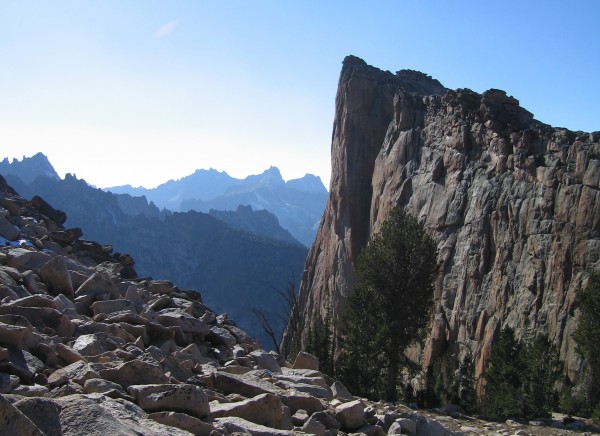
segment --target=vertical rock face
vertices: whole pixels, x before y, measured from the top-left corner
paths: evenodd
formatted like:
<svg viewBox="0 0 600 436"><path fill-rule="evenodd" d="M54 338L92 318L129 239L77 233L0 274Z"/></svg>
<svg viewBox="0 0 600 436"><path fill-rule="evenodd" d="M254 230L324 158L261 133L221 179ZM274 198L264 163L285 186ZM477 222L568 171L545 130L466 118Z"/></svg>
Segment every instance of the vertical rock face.
<svg viewBox="0 0 600 436"><path fill-rule="evenodd" d="M580 366L571 336L578 320L574 304L576 290L586 283L588 271L600 267L600 135L553 128L539 122L513 98L494 88L481 95L466 89L451 91L422 73L411 71L383 72L354 57L345 58L337 93L332 145L332 175L329 199L320 227L306 264L300 294L306 325L319 312L323 317L328 304L337 318L343 311L348 296L355 286L354 260L396 203L402 205L424 224L438 242L440 265L429 337L421 356L425 365L447 350L461 353L476 352L478 374L482 371L494 335L504 326L510 326L521 336L528 327L547 334L559 347L569 376L575 380Z"/></svg>

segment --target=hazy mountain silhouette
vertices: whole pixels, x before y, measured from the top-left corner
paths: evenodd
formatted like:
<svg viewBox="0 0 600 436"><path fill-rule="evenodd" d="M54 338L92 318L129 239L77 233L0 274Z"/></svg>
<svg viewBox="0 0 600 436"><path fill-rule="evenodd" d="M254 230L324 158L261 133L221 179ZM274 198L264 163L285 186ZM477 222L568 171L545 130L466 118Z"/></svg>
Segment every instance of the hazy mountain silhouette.
<svg viewBox="0 0 600 436"><path fill-rule="evenodd" d="M212 209L236 211L239 205L249 205L255 210L267 210L275 215L283 227L289 231L291 235L307 246L311 245L321 218L328 193L319 177L308 174L301 178L285 182L276 167L271 167L261 174L249 176L243 179L237 179L230 176L225 172L220 172L213 169L196 171L192 174L175 181L171 180L153 189L134 188L129 185L107 188L106 190L115 193L126 193L132 195L142 195L160 207L175 211L193 210L207 212Z"/></svg>
<svg viewBox="0 0 600 436"><path fill-rule="evenodd" d="M272 238L293 244L297 244L302 245L289 232L281 227L276 216L266 210L253 211L252 206L245 206L239 205L236 211L222 210L217 210L211 209L209 212L210 215L226 223L231 227L268 238Z"/></svg>
<svg viewBox="0 0 600 436"><path fill-rule="evenodd" d="M23 160L13 159L11 163L8 158L4 158L0 163L0 174L7 175L17 175L26 183L31 183L38 177L43 176L58 180L59 176L45 155L41 153L38 153L29 158L23 157Z"/></svg>

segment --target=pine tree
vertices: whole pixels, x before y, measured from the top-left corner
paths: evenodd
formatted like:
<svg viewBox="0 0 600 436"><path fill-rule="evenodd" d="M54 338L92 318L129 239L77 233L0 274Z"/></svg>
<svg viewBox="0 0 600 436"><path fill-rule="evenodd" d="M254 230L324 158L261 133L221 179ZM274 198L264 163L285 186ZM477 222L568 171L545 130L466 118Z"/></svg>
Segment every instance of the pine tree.
<svg viewBox="0 0 600 436"><path fill-rule="evenodd" d="M600 422L600 348L598 344L600 343L600 270L590 274L589 280L586 288L578 291L577 296L577 301L580 312L580 316L579 323L573 337L577 344L577 349L583 355L589 373L587 386L585 386L586 396L586 401L591 410L595 408L595 413L593 418L596 422Z"/></svg>
<svg viewBox="0 0 600 436"><path fill-rule="evenodd" d="M332 319L332 311L330 303L327 307L323 329L325 334L322 355L320 358L320 368L325 374L332 375L334 374L333 358L334 350L334 335Z"/></svg>
<svg viewBox="0 0 600 436"><path fill-rule="evenodd" d="M433 297L433 282L437 269L435 241L426 233L422 225L400 207L395 207L384 222L379 233L375 234L356 261L357 287L350 296L347 309L343 319L343 359L340 366L342 379L350 387L355 385L360 389L356 393L393 401L398 400L398 380L406 348L422 338L423 331L428 321Z"/></svg>
<svg viewBox="0 0 600 436"><path fill-rule="evenodd" d="M384 344L383 331L374 303L375 294L371 291L363 288L356 288L349 298L348 305L341 327L344 333L342 353L337 363L337 372L348 389L356 395L373 399L380 399L382 387L381 378L383 371L382 349Z"/></svg>
<svg viewBox="0 0 600 436"><path fill-rule="evenodd" d="M426 407L437 406L450 403L454 404L458 404L458 389L455 375L458 365L457 359L452 355L450 350L446 350L440 357L435 360L433 367L433 371L432 375L435 375L433 385L433 395L429 395Z"/></svg>
<svg viewBox="0 0 600 436"><path fill-rule="evenodd" d="M329 375L333 375L333 333L331 321L331 312L330 305L327 305L326 314L324 321L318 314L314 317L308 331L307 340L306 351L317 357L319 361L319 367L322 372Z"/></svg>
<svg viewBox="0 0 600 436"><path fill-rule="evenodd" d="M477 397L476 388L475 365L471 353L468 353L464 360L459 364L457 382L456 384L458 389L457 395L459 404L467 414L473 414L478 412L479 408Z"/></svg>
<svg viewBox="0 0 600 436"><path fill-rule="evenodd" d="M492 346L485 376L486 381L482 403L483 413L490 418L504 419L510 417L520 417L522 412L523 384L522 375L525 371L525 364L522 359L521 346L515 337L513 330L505 327L500 333L499 338Z"/></svg>
<svg viewBox="0 0 600 436"><path fill-rule="evenodd" d="M524 392L524 401L523 416L529 418L549 417L555 405L555 383L559 378L562 370L557 351L548 339L546 335L539 335L528 342L523 349L526 366L527 370L525 374L526 381Z"/></svg>
<svg viewBox="0 0 600 436"><path fill-rule="evenodd" d="M531 419L549 416L556 405L555 384L559 378L562 370L557 351L545 335L528 336L523 344L517 341L513 332L510 328L506 328L501 331L499 339L492 347L487 369L484 376L486 381L482 405L484 414L490 418L503 419L510 417L521 417Z"/></svg>
<svg viewBox="0 0 600 436"><path fill-rule="evenodd" d="M424 397L426 407L437 406L441 404L455 404L461 406L466 413L474 414L478 409L477 397L475 386L476 384L474 363L470 351L461 362L458 356L449 349L443 355L435 360L428 382L433 385L433 391Z"/></svg>

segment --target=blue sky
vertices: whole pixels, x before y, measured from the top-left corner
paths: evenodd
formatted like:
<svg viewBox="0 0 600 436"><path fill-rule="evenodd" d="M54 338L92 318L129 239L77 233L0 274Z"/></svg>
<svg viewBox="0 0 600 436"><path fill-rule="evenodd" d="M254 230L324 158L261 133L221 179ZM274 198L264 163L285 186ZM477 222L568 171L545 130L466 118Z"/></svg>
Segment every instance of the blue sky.
<svg viewBox="0 0 600 436"><path fill-rule="evenodd" d="M272 165L279 166L285 179L301 177L306 173L318 174L327 185L330 174L330 146L336 87L343 58L350 53L379 68L392 71L406 68L424 71L450 88L468 87L480 93L490 88L504 89L543 122L573 130L600 131L600 33L598 29L600 1L446 1L218 1L55 1L0 0L0 158L29 156L39 151L44 152L61 175L69 171L99 187L130 183L151 187L172 178L180 178L199 168L217 168L237 177L258 173Z"/></svg>

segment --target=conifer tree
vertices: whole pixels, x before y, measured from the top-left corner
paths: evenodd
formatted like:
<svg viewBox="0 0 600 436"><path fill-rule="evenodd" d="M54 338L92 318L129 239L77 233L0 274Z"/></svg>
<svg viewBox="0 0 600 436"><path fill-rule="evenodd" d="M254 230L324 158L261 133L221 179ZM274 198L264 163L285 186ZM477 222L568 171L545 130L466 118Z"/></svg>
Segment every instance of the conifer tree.
<svg viewBox="0 0 600 436"><path fill-rule="evenodd" d="M356 288L350 296L347 309L342 321L341 327L344 333L344 340L340 358L337 362L337 373L348 389L356 395L374 399L381 398L382 385L383 363L381 356L384 343L384 331L375 304L375 295L371 290L363 288Z"/></svg>
<svg viewBox="0 0 600 436"><path fill-rule="evenodd" d="M437 268L437 251L435 242L416 219L397 205L384 222L379 233L374 235L355 263L358 285L349 298L347 309L342 323L344 342L342 346L343 352L340 362L340 375L345 383L359 394L394 401L398 399L398 379L407 347L419 340L428 321L433 297L433 283Z"/></svg>
<svg viewBox="0 0 600 436"><path fill-rule="evenodd" d="M577 301L581 315L580 316L579 323L573 337L577 344L578 350L584 357L589 373L586 389L587 402L591 409L595 408L593 418L596 422L600 422L600 312L600 270L590 274L589 280L586 288L578 291L577 296Z"/></svg>
<svg viewBox="0 0 600 436"><path fill-rule="evenodd" d="M332 316L331 311L331 307L328 303L324 320L318 315L314 316L312 323L310 324L307 336L306 351L312 354L318 358L320 371L329 375L333 375L333 352L334 348L333 339L334 334L331 321Z"/></svg>
<svg viewBox="0 0 600 436"><path fill-rule="evenodd" d="M464 410L467 414L473 414L479 411L476 389L475 366L471 353L468 353L464 360L459 364L457 385L458 391L458 403Z"/></svg>
<svg viewBox="0 0 600 436"><path fill-rule="evenodd" d="M501 332L499 337L492 347L487 369L484 376L486 381L482 403L483 413L490 418L503 419L510 417L519 417L534 419L550 416L555 405L555 383L559 379L562 368L555 348L544 334L533 337L527 337L524 343L520 343L515 337L513 330L505 327Z"/></svg>
<svg viewBox="0 0 600 436"><path fill-rule="evenodd" d="M516 339L513 330L505 327L500 333L499 338L492 346L485 376L486 381L482 404L484 414L489 417L502 419L521 416L523 393L523 382L522 375L525 371L525 363L522 358L521 345Z"/></svg>
<svg viewBox="0 0 600 436"><path fill-rule="evenodd" d="M549 417L555 405L555 383L559 378L562 371L562 366L555 348L550 342L546 335L538 335L527 343L523 349L527 370L524 397L524 403L523 416L530 418L538 418Z"/></svg>

